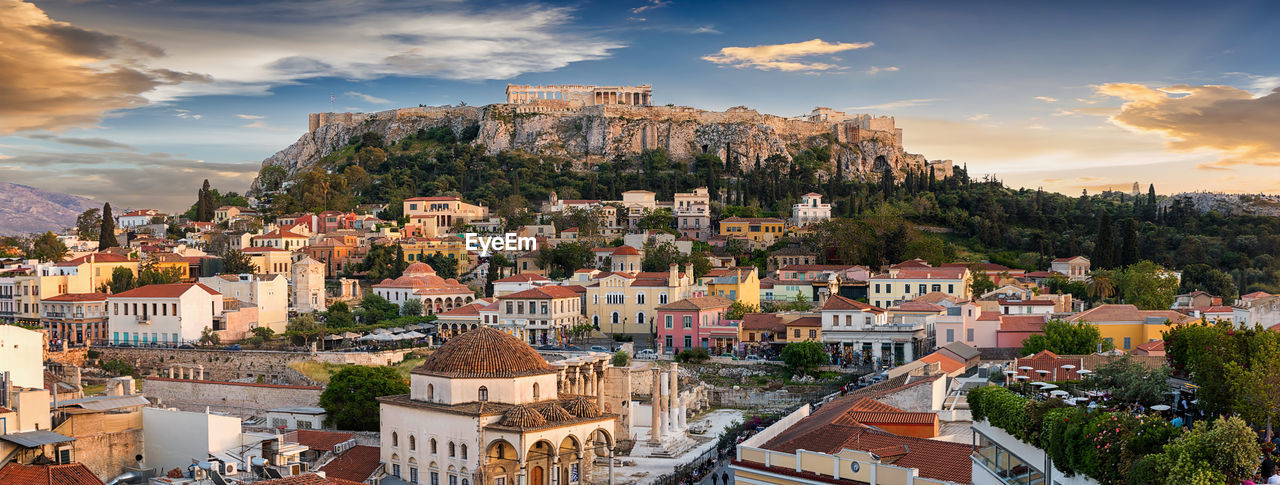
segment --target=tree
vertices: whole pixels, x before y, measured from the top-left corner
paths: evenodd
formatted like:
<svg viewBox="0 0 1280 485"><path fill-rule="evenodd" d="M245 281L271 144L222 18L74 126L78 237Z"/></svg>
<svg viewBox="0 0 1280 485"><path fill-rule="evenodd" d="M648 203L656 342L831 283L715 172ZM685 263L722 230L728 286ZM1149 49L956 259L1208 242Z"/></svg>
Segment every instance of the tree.
<svg viewBox="0 0 1280 485"><path fill-rule="evenodd" d="M269 327L259 326L251 329L251 333L256 337L260 338L265 341L265 340L269 340L275 335L275 331Z"/></svg>
<svg viewBox="0 0 1280 485"><path fill-rule="evenodd" d="M220 335L210 327L205 326L202 330L198 341L201 346L216 346L220 344L221 340Z"/></svg>
<svg viewBox="0 0 1280 485"><path fill-rule="evenodd" d="M552 279L562 279L571 276L578 269L590 267L594 257L590 246L585 243L576 241L560 243L553 247L543 247L538 249L537 262L539 266L548 270L548 277Z"/></svg>
<svg viewBox="0 0 1280 485"><path fill-rule="evenodd" d="M725 318L731 320L741 320L745 314L752 313L758 313L760 310L757 305L745 303L741 301L734 301L726 312L725 314Z"/></svg>
<svg viewBox="0 0 1280 485"><path fill-rule="evenodd" d="M1097 300L1106 300L1115 294L1116 290L1116 283L1112 272L1104 270L1094 271L1086 288L1087 294L1090 298Z"/></svg>
<svg viewBox="0 0 1280 485"><path fill-rule="evenodd" d="M1119 261L1120 265L1128 266L1138 262L1138 221L1135 219L1127 219L1125 226L1125 231L1123 235L1122 246Z"/></svg>
<svg viewBox="0 0 1280 485"><path fill-rule="evenodd" d="M1203 290L1213 295L1222 297L1224 302L1233 301L1239 295L1234 280L1230 274L1221 270L1202 263L1197 263L1183 267L1181 281L1180 292L1187 293L1198 290Z"/></svg>
<svg viewBox="0 0 1280 485"><path fill-rule="evenodd" d="M135 286L139 287L156 284L170 284L180 282L183 276L182 270L176 267L167 267L161 268L155 260L148 259L141 264Z"/></svg>
<svg viewBox="0 0 1280 485"><path fill-rule="evenodd" d="M1280 372L1280 334L1272 331L1260 331L1252 334L1247 343L1247 347L1243 355L1225 365L1224 376L1230 387L1233 406L1243 417L1251 422L1260 424L1265 423L1269 432L1280 418Z"/></svg>
<svg viewBox="0 0 1280 485"><path fill-rule="evenodd" d="M354 315L350 311L347 302L339 301L331 305L325 313L325 322L327 327L334 328L341 328L350 327L355 325Z"/></svg>
<svg viewBox="0 0 1280 485"><path fill-rule="evenodd" d="M114 359L103 363L100 367L103 371L110 375L117 376L136 375L137 372L134 366L121 359Z"/></svg>
<svg viewBox="0 0 1280 485"><path fill-rule="evenodd" d="M1098 226L1094 249L1091 259L1091 263L1098 268L1104 269L1112 267L1114 260L1114 239L1112 233L1112 226L1110 214L1104 211L1099 211L1098 216Z"/></svg>
<svg viewBox="0 0 1280 485"><path fill-rule="evenodd" d="M222 259L223 265L222 270L222 274L253 274L258 272L259 268L253 263L248 255L236 249L228 248L222 255Z"/></svg>
<svg viewBox="0 0 1280 485"><path fill-rule="evenodd" d="M110 292L114 294L130 290L137 287L133 270L126 267L117 267L112 270L111 279L106 284Z"/></svg>
<svg viewBox="0 0 1280 485"><path fill-rule="evenodd" d="M375 431L379 429L379 406L378 397L410 393L408 384L395 368L382 366L377 367L354 365L344 367L330 377L328 384L320 397L319 403L327 412L326 422L340 430Z"/></svg>
<svg viewBox="0 0 1280 485"><path fill-rule="evenodd" d="M671 233L673 232L674 217L671 210L666 208L659 208L655 210L645 209L641 218L636 225L641 231L654 230Z"/></svg>
<svg viewBox="0 0 1280 485"><path fill-rule="evenodd" d="M389 244L373 244L359 266L360 270L366 272L366 278L374 282L389 278L396 278L401 276L404 268L400 264L403 257L402 250L398 244L391 243Z"/></svg>
<svg viewBox="0 0 1280 485"><path fill-rule="evenodd" d="M1177 276L1152 262L1144 260L1138 263L1124 268L1117 273L1117 286L1124 302L1135 305L1144 310L1160 310L1170 308L1174 302L1179 284Z"/></svg>
<svg viewBox="0 0 1280 485"><path fill-rule="evenodd" d="M1257 436L1244 420L1234 417L1218 417L1211 422L1204 420L1196 422L1193 428L1165 445L1162 453L1145 456L1130 467L1154 475L1146 477L1148 481L1134 481L1130 483L1170 483L1204 485L1239 482L1255 473L1262 458Z"/></svg>
<svg viewBox="0 0 1280 485"><path fill-rule="evenodd" d="M364 324L374 325L383 320L392 319L398 316L398 306L388 301L383 297L373 293L368 293L363 298L360 304L360 314Z"/></svg>
<svg viewBox="0 0 1280 485"><path fill-rule="evenodd" d="M196 207L195 220L202 222L211 222L217 207L208 179L205 179L201 187L198 192Z"/></svg>
<svg viewBox="0 0 1280 485"><path fill-rule="evenodd" d="M811 374L817 366L828 364L829 356L821 343L815 341L789 342L781 351L781 358L795 373Z"/></svg>
<svg viewBox="0 0 1280 485"><path fill-rule="evenodd" d="M111 211L111 207L109 203L104 203L100 220L101 224L98 238L100 251L112 247L118 247L119 243L116 237L115 224L114 217Z"/></svg>
<svg viewBox="0 0 1280 485"><path fill-rule="evenodd" d="M1092 385L1108 391L1120 401L1138 403L1149 406L1166 402L1169 390L1168 380L1171 372L1168 366L1150 368L1133 360L1128 354L1121 358L1099 366L1088 378Z"/></svg>
<svg viewBox="0 0 1280 485"><path fill-rule="evenodd" d="M56 235L49 231L47 231L32 240L30 252L28 250L28 256L46 262L56 262L61 261L66 254L68 249Z"/></svg>
<svg viewBox="0 0 1280 485"><path fill-rule="evenodd" d="M1097 326L1084 321L1068 322L1058 319L1048 321L1044 326L1042 334L1032 335L1023 341L1021 355L1025 356L1032 355L1044 350L1048 350L1059 355L1084 355L1096 352L1100 343L1103 351L1111 350L1112 345L1103 339Z"/></svg>
<svg viewBox="0 0 1280 485"><path fill-rule="evenodd" d="M434 253L429 255L423 254L419 254L419 261L428 264L436 271L436 275L444 279L455 279L459 277L459 261L455 258L442 254Z"/></svg>
<svg viewBox="0 0 1280 485"><path fill-rule="evenodd" d="M422 316L425 308L420 300L410 299L400 305L400 315L405 316Z"/></svg>
<svg viewBox="0 0 1280 485"><path fill-rule="evenodd" d="M970 294L976 298L989 292L995 290L996 286L984 268L979 263L972 263L969 268L972 275L970 286Z"/></svg>
<svg viewBox="0 0 1280 485"><path fill-rule="evenodd" d="M78 238L83 241L98 240L102 222L101 213L100 209L92 208L83 212L77 217L76 228L76 233Z"/></svg>

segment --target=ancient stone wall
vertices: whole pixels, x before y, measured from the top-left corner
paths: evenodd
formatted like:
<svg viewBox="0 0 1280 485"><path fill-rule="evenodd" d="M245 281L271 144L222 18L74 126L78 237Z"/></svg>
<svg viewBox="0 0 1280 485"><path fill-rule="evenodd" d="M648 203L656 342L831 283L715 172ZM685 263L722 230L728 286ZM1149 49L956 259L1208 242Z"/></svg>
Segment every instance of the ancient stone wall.
<svg viewBox="0 0 1280 485"><path fill-rule="evenodd" d="M150 377L146 379L143 386L144 394L151 402L167 407L174 407L186 411L202 411L206 409L243 417L262 417L268 409L293 406L318 406L323 388L315 386L295 386L249 383L239 383Z"/></svg>
<svg viewBox="0 0 1280 485"><path fill-rule="evenodd" d="M297 385L313 385L317 383L288 366L293 362L313 361L338 364L373 365L388 365L400 362L410 350L405 349L379 352L320 352L316 353L248 350L236 351L194 349L158 349L105 347L100 349L100 361L121 360L133 365L144 375L164 375L173 365L202 366L205 379L224 381L262 378L266 383Z"/></svg>

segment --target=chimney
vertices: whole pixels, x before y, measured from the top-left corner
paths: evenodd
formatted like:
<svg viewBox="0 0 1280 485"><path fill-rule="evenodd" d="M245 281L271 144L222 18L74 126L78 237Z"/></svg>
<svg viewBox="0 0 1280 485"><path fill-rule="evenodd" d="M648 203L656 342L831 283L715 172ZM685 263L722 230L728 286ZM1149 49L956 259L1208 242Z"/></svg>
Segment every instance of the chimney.
<svg viewBox="0 0 1280 485"><path fill-rule="evenodd" d="M678 272L679 268L677 263L671 263L669 267L669 273L667 286L671 287L678 286L679 280L679 276Z"/></svg>
<svg viewBox="0 0 1280 485"><path fill-rule="evenodd" d="M684 268L684 272L685 272L688 278L692 280L694 277L694 267L692 263L686 263Z"/></svg>

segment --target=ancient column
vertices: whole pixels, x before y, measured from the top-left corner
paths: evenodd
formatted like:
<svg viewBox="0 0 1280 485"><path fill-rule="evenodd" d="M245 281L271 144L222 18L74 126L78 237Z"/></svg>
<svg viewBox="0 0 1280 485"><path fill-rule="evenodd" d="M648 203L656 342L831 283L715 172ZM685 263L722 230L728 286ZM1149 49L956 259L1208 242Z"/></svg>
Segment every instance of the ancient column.
<svg viewBox="0 0 1280 485"><path fill-rule="evenodd" d="M651 406L652 414L650 443L656 444L660 442L662 437L662 431L665 424L663 423L662 402L661 392L662 384L661 374L656 366L653 368L651 397Z"/></svg>
<svg viewBox="0 0 1280 485"><path fill-rule="evenodd" d="M197 380L204 380L204 366L201 364L197 366Z"/></svg>
<svg viewBox="0 0 1280 485"><path fill-rule="evenodd" d="M670 401L669 405L670 421L670 427L673 432L677 432L680 430L679 425L680 419L678 415L680 410L678 383L678 364L673 362L669 374L669 395Z"/></svg>

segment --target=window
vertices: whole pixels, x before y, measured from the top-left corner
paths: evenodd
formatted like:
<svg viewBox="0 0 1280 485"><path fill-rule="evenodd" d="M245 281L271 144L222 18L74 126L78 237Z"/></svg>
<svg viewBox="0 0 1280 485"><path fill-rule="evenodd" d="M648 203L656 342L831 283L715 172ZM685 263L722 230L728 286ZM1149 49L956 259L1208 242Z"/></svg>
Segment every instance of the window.
<svg viewBox="0 0 1280 485"><path fill-rule="evenodd" d="M665 321L665 328L669 329L673 328L673 316L671 315L666 315L664 319Z"/></svg>
<svg viewBox="0 0 1280 485"><path fill-rule="evenodd" d="M488 392L487 387L481 386L478 391L478 396L479 401L488 401Z"/></svg>
<svg viewBox="0 0 1280 485"><path fill-rule="evenodd" d="M436 439L433 438L429 440L430 453L435 454L438 452L437 447L437 443Z"/></svg>
<svg viewBox="0 0 1280 485"><path fill-rule="evenodd" d="M392 475L398 477L400 476L400 465L398 464L393 464L392 467Z"/></svg>
<svg viewBox="0 0 1280 485"><path fill-rule="evenodd" d="M687 349L692 347L692 336L688 335L684 335L684 348Z"/></svg>
<svg viewBox="0 0 1280 485"><path fill-rule="evenodd" d="M645 293L641 292L637 294L637 304L644 304L645 302Z"/></svg>
<svg viewBox="0 0 1280 485"><path fill-rule="evenodd" d="M931 287L931 291L936 292L942 291L941 290L941 284L933 284Z"/></svg>
<svg viewBox="0 0 1280 485"><path fill-rule="evenodd" d="M796 328L798 329L793 329L793 337L796 338L800 338L800 329Z"/></svg>
<svg viewBox="0 0 1280 485"><path fill-rule="evenodd" d="M892 288L892 284L890 283L886 283L885 286L885 293L890 293L893 291Z"/></svg>
<svg viewBox="0 0 1280 485"><path fill-rule="evenodd" d="M460 458L464 460L468 459L467 445L463 443L460 447ZM464 480L464 485L465 483L465 478Z"/></svg>
<svg viewBox="0 0 1280 485"><path fill-rule="evenodd" d="M970 328L971 329L967 329L967 341L972 342L974 339L974 329Z"/></svg>
<svg viewBox="0 0 1280 485"><path fill-rule="evenodd" d="M946 329L946 341L947 343L954 342L954 329Z"/></svg>
<svg viewBox="0 0 1280 485"><path fill-rule="evenodd" d="M427 398L430 402L434 400L434 388L433 384L428 384L427 391Z"/></svg>
<svg viewBox="0 0 1280 485"><path fill-rule="evenodd" d="M532 389L533 393L533 399L536 400L539 398L539 385L538 383L534 383Z"/></svg>
<svg viewBox="0 0 1280 485"><path fill-rule="evenodd" d="M668 300L667 294L664 292L659 294L659 305L663 305L667 304L667 298Z"/></svg>
<svg viewBox="0 0 1280 485"><path fill-rule="evenodd" d="M411 451L415 451L416 449L416 438L414 435L410 435L409 438L409 450Z"/></svg>
<svg viewBox="0 0 1280 485"><path fill-rule="evenodd" d="M665 338L664 346L667 348L672 348L673 346L673 337L670 335L666 335Z"/></svg>
<svg viewBox="0 0 1280 485"><path fill-rule="evenodd" d="M409 470L409 475L410 475L409 479L410 483L416 484L418 479L418 471L416 467L410 465Z"/></svg>
<svg viewBox="0 0 1280 485"><path fill-rule="evenodd" d="M1124 340L1124 349L1130 349L1131 343L1131 338L1129 337L1125 337Z"/></svg>
<svg viewBox="0 0 1280 485"><path fill-rule="evenodd" d="M947 293L954 293L954 284L948 284L947 287Z"/></svg>
<svg viewBox="0 0 1280 485"><path fill-rule="evenodd" d="M398 435L394 430L391 436L392 442L392 446L394 447L398 446Z"/></svg>
<svg viewBox="0 0 1280 485"><path fill-rule="evenodd" d="M689 329L692 328L692 316L687 315L682 317L682 320L683 328Z"/></svg>
<svg viewBox="0 0 1280 485"><path fill-rule="evenodd" d="M451 457L455 457L456 455L456 447L454 442L450 442L449 445L449 456Z"/></svg>

